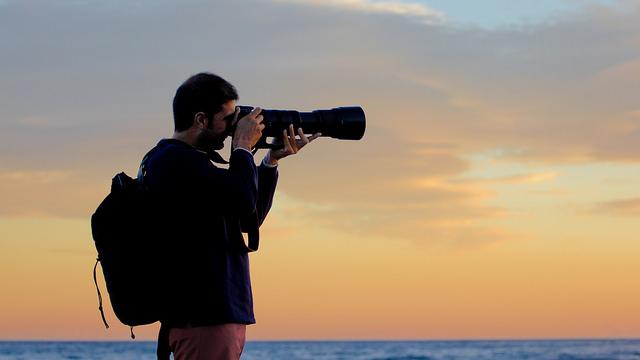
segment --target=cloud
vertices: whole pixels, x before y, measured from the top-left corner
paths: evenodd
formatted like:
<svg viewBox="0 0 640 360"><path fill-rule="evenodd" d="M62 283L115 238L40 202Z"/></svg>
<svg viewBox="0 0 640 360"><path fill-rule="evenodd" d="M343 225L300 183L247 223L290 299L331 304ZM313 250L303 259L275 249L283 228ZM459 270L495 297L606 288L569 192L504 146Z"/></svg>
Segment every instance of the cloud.
<svg viewBox="0 0 640 360"><path fill-rule="evenodd" d="M434 10L423 4L419 3L396 1L354 0L276 0L274 2L309 5L319 7L325 7L358 12L377 14L390 14L404 16L428 25L443 24L446 20L445 14L439 11Z"/></svg>
<svg viewBox="0 0 640 360"><path fill-rule="evenodd" d="M553 180L557 177L557 174L552 172L541 172L543 173L519 174L506 176L493 178L482 178L478 179L472 178L466 178L462 181L469 182L474 182L486 184L525 184L538 183L545 182Z"/></svg>
<svg viewBox="0 0 640 360"><path fill-rule="evenodd" d="M503 209L483 204L492 194L481 184L451 180L469 169L468 161L451 153L458 148L453 144L405 143L390 133L386 133L374 127L369 129L365 139L359 142L339 141L321 138L302 152L300 157L284 160L280 169L279 189L286 194L283 220L300 222L302 227L322 227L339 230L359 236L381 236L398 239L407 239L418 242L439 243L453 241L459 231L471 235L469 241L475 243L490 243L499 239L492 236L482 240L481 235L507 233L483 223L504 216Z"/></svg>
<svg viewBox="0 0 640 360"><path fill-rule="evenodd" d="M637 105L638 79L635 62L640 56L636 43L640 30L637 24L638 6L629 5L625 12L589 10L561 21L518 29L485 30L422 26L393 17L371 17L360 11L335 12L329 7L269 2L194 4L176 7L166 3L145 3L146 11L129 13L114 5L98 14L89 7L40 4L37 12L18 2L9 4L3 15L4 40L13 51L4 55L3 105L0 110L3 119L36 119L46 117L50 124L70 124L77 127L71 131L79 138L102 136L119 137L135 125L137 134L146 127L157 132L170 126L170 100L176 84L192 73L204 69L221 72L239 87L242 101L259 102L265 106L309 109L351 104L364 105L371 123L395 134L400 141L455 144L455 155L502 147L514 161L532 160L554 162L581 161L635 161L639 158ZM50 135L23 129L3 127L0 149L19 149L22 156L33 158L44 146L50 151L60 144ZM55 48L41 38L40 32L17 20L29 13L58 40ZM234 27L234 41L225 42L224 50L201 45L221 40L220 34ZM62 25L53 19L64 17L76 14ZM21 33L20 41L9 34L13 31ZM190 56L194 49L201 49L198 56ZM588 48L568 45L589 43ZM150 142L137 147L141 153Z"/></svg>
<svg viewBox="0 0 640 360"><path fill-rule="evenodd" d="M66 171L7 171L3 172L0 172L0 181L13 182L17 182L21 183L30 182L34 184L46 184L54 182L62 181L70 177L70 173Z"/></svg>
<svg viewBox="0 0 640 360"><path fill-rule="evenodd" d="M84 218L88 219L99 203L109 190L109 180L106 178L103 185L92 176L85 176L65 170L42 171L14 170L12 171L0 171L0 211L0 217L15 218Z"/></svg>
<svg viewBox="0 0 640 360"><path fill-rule="evenodd" d="M450 249L482 246L499 242L521 238L522 235L484 224L485 220L499 218L504 215L501 209L467 201L463 196L455 201L442 201L405 203L401 201L394 203L378 203L374 197L370 201L352 202L334 202L332 206L324 202L314 202L299 199L281 191L277 195L275 207L265 227L270 234L274 231L281 236L297 236L301 229L313 229L324 228L342 232L352 235L359 239L366 239L372 237L406 241L429 246L442 246Z"/></svg>
<svg viewBox="0 0 640 360"><path fill-rule="evenodd" d="M271 107L308 110L346 105L362 105L367 114L367 133L361 142L320 139L297 157L282 161L280 190L311 209L299 210L318 223L365 235L381 234L428 241L432 230L443 238L492 238L503 230L491 225L491 221L509 214L491 204L491 181L503 184L551 180L552 174L522 174L498 179L461 181L472 166L466 156L502 148L495 157L502 161L552 163L640 160L640 138L637 96L640 79L637 69L640 7L631 1L624 12L592 10L548 24L491 30L429 26L406 20L410 13L438 19L434 12L370 1L332 2L326 7L317 2L211 2L189 1L183 3L140 1L133 10L125 1L84 5L38 1L9 2L0 14L0 40L8 50L0 60L3 81L0 90L0 159L6 172L1 189L10 201L2 203L3 214L33 213L85 217L106 193L112 175L123 170L133 174L143 154L161 138L172 135L171 100L177 85L191 74L204 70L220 73L239 88L242 103ZM48 186L36 186L37 171L61 171L70 177L50 180ZM25 183L8 180L18 172L29 172L35 177Z"/></svg>
<svg viewBox="0 0 640 360"><path fill-rule="evenodd" d="M640 198L629 198L627 199L621 199L603 202L596 204L593 210L594 213L598 213L614 215L633 216L640 216Z"/></svg>

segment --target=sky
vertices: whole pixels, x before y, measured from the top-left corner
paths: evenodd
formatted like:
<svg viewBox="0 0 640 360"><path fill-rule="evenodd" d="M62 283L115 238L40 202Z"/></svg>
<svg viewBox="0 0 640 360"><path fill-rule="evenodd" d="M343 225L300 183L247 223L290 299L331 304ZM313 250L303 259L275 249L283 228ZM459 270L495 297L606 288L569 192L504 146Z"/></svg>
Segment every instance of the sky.
<svg viewBox="0 0 640 360"><path fill-rule="evenodd" d="M111 178L121 170L135 176L141 157L160 140L172 135L171 100L178 85L191 75L205 70L221 75L239 88L240 103L267 108L309 110L352 105L362 106L367 114L367 132L360 142L322 138L279 165L280 179L272 210L263 227L261 250L250 257L257 324L248 328L248 340L301 339L490 339L640 337L640 262L640 189L640 0L477 1L255 0L233 2L185 1L0 1L0 197L0 339L128 339L129 333L106 305L110 329L102 327L91 273L96 255L88 219L109 189ZM137 338L154 339L157 325L136 329Z"/></svg>
<svg viewBox="0 0 640 360"><path fill-rule="evenodd" d="M458 0L433 0L429 1L416 1L415 3L425 6L442 13L448 24L455 26L478 26L486 29L537 24L559 20L560 17L574 14L583 11L585 7L601 5L616 5L616 0L541 0L533 1L519 0L515 1L503 0L486 0L480 1Z"/></svg>

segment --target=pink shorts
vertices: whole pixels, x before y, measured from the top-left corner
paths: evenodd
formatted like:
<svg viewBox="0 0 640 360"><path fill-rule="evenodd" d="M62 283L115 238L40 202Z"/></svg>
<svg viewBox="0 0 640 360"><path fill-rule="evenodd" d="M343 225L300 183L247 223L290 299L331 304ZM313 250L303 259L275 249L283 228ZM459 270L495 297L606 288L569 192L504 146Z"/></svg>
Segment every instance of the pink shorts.
<svg viewBox="0 0 640 360"><path fill-rule="evenodd" d="M184 328L171 328L169 331L169 346L174 355L174 360L239 360L245 344L246 325L242 324L220 324L222 325Z"/></svg>

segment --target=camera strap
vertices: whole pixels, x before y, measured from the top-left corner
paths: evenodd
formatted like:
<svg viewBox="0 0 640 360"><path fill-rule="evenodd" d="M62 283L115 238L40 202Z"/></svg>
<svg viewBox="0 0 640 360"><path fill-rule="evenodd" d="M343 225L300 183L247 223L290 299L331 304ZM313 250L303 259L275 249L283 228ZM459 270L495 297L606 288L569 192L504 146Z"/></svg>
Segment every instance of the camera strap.
<svg viewBox="0 0 640 360"><path fill-rule="evenodd" d="M258 250L259 244L259 223L258 214L256 210L247 218L248 224L248 228L247 232L248 238L248 244L247 248L248 252L253 252Z"/></svg>
<svg viewBox="0 0 640 360"><path fill-rule="evenodd" d="M216 163L225 164L229 164L229 162L222 157L219 153L213 150L211 150L207 152L207 154L210 160Z"/></svg>

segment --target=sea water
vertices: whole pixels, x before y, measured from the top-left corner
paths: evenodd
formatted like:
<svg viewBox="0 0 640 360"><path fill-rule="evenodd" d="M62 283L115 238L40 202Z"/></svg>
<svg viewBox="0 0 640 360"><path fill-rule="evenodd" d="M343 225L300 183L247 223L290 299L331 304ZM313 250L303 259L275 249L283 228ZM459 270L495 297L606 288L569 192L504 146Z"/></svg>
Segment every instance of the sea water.
<svg viewBox="0 0 640 360"><path fill-rule="evenodd" d="M494 341L257 341L248 341L241 360L312 360L478 360L640 360L640 340L574 340ZM155 359L155 342L134 341L116 342L27 342L9 341L0 343L0 360L13 360L24 359L45 360L80 359L96 360L117 359L122 360L145 359Z"/></svg>

